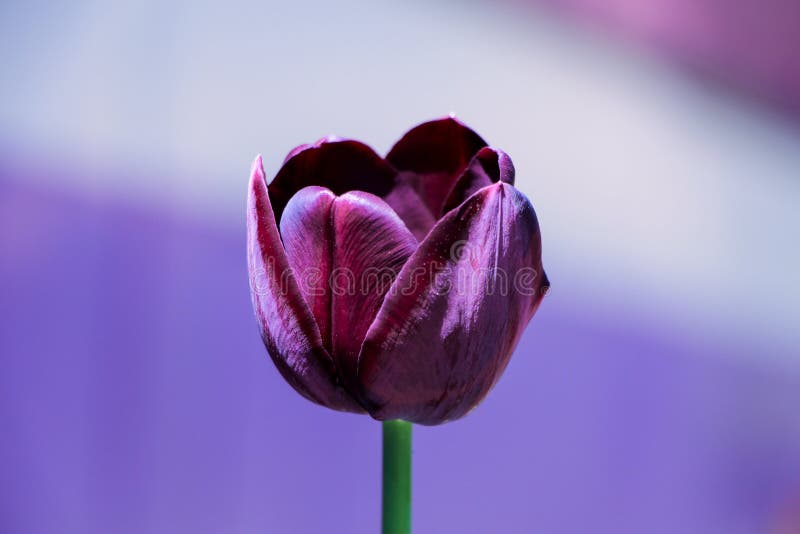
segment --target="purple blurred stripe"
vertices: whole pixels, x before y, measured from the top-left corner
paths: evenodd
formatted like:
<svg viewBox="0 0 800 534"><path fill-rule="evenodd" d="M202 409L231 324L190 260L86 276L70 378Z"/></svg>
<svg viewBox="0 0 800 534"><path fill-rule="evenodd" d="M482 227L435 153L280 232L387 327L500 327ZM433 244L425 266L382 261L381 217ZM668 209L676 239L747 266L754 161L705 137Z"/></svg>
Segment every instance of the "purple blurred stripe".
<svg viewBox="0 0 800 534"><path fill-rule="evenodd" d="M365 416L332 413L301 399L282 381L261 347L249 302L243 227L216 228L117 201L98 201L35 189L8 167L0 170L0 487L0 532L18 534L217 532L375 532L379 522L379 425ZM565 302L558 294L558 274L553 272L556 288L523 338L507 372L489 399L466 419L440 427L415 430L414 519L417 532L649 532L764 532L800 494L800 378L735 358L748 349L690 343L666 325L645 325L626 315L597 317L585 311L598 296L586 294L586 303Z"/></svg>

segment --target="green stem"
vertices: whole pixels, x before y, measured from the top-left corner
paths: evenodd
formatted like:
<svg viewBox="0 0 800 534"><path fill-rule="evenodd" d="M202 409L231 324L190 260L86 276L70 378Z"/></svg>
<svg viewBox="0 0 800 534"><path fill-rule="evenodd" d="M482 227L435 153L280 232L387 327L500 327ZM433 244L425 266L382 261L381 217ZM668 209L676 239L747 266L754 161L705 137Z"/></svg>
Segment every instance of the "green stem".
<svg viewBox="0 0 800 534"><path fill-rule="evenodd" d="M411 452L412 424L405 421L399 420L383 421L383 501L382 534L410 534L411 530Z"/></svg>

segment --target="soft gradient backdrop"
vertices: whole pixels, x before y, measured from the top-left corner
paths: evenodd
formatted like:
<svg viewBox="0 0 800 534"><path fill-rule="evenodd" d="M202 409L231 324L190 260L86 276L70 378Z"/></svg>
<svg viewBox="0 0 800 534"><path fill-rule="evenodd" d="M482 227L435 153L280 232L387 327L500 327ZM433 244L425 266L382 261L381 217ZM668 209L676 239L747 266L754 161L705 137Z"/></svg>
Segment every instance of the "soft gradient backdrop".
<svg viewBox="0 0 800 534"><path fill-rule="evenodd" d="M261 345L250 306L245 259L244 206L250 161L259 152L271 177L291 147L333 133L365 140L383 154L407 128L451 111L515 160L519 188L532 199L542 224L545 264L553 286L494 393L467 418L441 427L414 430L414 525L416 533L570 533L727 534L800 532L800 127L793 105L800 100L794 58L800 39L790 22L797 10L778 2L744 1L786 24L773 32L756 32L745 9L729 12L720 1L639 4L620 0L523 2L231 2L217 5L172 1L82 2L2 2L0 8L0 530L3 534L166 533L371 533L380 525L380 425L366 417L335 413L307 403L282 381Z"/></svg>

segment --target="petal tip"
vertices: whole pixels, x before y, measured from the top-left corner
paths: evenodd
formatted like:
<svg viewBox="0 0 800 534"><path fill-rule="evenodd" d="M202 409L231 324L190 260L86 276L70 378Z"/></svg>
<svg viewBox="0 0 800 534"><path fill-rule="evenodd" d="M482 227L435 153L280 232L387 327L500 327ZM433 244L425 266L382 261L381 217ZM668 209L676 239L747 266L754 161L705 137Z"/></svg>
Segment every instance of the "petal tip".
<svg viewBox="0 0 800 534"><path fill-rule="evenodd" d="M289 151L283 161L283 165L285 165L296 156L310 149L318 149L328 144L343 142L349 139L332 134L323 137L312 143L307 143L299 145Z"/></svg>
<svg viewBox="0 0 800 534"><path fill-rule="evenodd" d="M515 176L515 168L513 162L508 154L502 150L491 146L487 146L480 149L475 157L482 165L489 176L494 181L500 181L513 184Z"/></svg>
<svg viewBox="0 0 800 534"><path fill-rule="evenodd" d="M264 170L264 161L260 153L253 159L253 163L250 167L250 190L259 182L265 183Z"/></svg>
<svg viewBox="0 0 800 534"><path fill-rule="evenodd" d="M262 154L257 154L252 163L251 168L251 177L255 177L258 172L263 177L264 173L263 168L263 161Z"/></svg>
<svg viewBox="0 0 800 534"><path fill-rule="evenodd" d="M424 122L417 126L422 126L428 124L437 124L435 123L446 124L451 123L455 126L462 128L471 129L464 121L460 120L455 112L451 110L447 115Z"/></svg>
<svg viewBox="0 0 800 534"><path fill-rule="evenodd" d="M346 139L340 136L334 134L330 134L319 139L314 143L313 147L319 147L324 144L345 141Z"/></svg>
<svg viewBox="0 0 800 534"><path fill-rule="evenodd" d="M259 190L266 187L266 183L265 174L263 168L263 162L262 155L258 154L254 159L251 165L249 185L249 190L251 195L255 194Z"/></svg>

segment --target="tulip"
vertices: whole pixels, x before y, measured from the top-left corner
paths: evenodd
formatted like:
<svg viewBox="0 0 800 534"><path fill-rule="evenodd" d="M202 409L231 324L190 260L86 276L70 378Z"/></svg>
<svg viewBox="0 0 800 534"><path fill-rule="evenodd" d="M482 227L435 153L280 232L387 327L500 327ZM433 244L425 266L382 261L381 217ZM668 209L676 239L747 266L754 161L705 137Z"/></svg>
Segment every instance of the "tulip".
<svg viewBox="0 0 800 534"><path fill-rule="evenodd" d="M384 159L358 141L330 137L292 149L274 179L267 185L260 155L252 166L247 209L249 275L254 310L266 349L285 380L306 399L336 410L368 414L381 421L400 419L428 426L462 418L483 399L501 376L523 331L550 286L542 266L540 229L531 201L513 186L515 170L510 158L453 117L420 124L405 134Z"/></svg>

